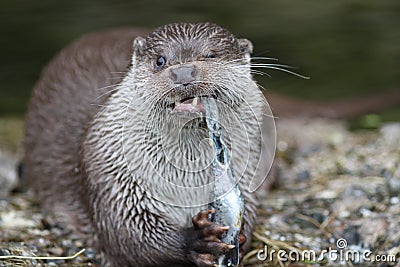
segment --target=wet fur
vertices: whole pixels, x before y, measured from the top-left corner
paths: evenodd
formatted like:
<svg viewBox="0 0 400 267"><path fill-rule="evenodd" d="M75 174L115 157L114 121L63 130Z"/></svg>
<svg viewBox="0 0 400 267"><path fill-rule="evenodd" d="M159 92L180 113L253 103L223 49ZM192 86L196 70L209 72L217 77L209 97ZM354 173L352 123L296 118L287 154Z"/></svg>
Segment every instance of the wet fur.
<svg viewBox="0 0 400 267"><path fill-rule="evenodd" d="M232 131L231 144L237 152L233 157L234 165L241 174L241 166L247 165L241 184L246 204L245 233L248 237L247 248L250 243L251 231L255 218L256 198L248 191L248 183L254 175L261 148L258 124L262 111L260 101L262 94L252 79L249 66L250 42L238 39L221 27L209 23L203 24L172 24L158 29L147 37L133 40L137 33L128 29L95 34L84 37L65 49L47 66L33 92L26 119L25 160L26 172L32 186L43 205L57 214L60 219L105 253L107 260L115 266L170 266L174 264L190 265L186 257L184 234L185 229L191 226L191 217L196 214L209 199L198 193L182 195L159 186L155 178L159 172L172 181L193 186L207 182L211 176L209 169L196 174L176 169L169 159L176 159L186 166L196 168L209 162L202 162L204 151L195 148L207 134L204 130L195 127L192 122L183 127L182 136L183 144L178 143L176 131L185 125L185 119L170 118L165 108L176 100L195 95L216 95L219 100L237 112L243 121L238 122L228 113L225 123L233 128L241 126L248 130L252 139L250 161L234 156L243 154L248 148L243 136ZM202 73L201 79L185 92L169 84L165 71L155 71L154 62L161 53L169 60L167 67L188 62L196 62ZM187 206L197 202L197 207L179 207L168 205L153 198L148 190L156 190L157 186ZM166 153L158 159L157 153L162 148ZM192 164L191 157L201 160ZM242 103L250 103L250 108Z"/></svg>
<svg viewBox="0 0 400 267"><path fill-rule="evenodd" d="M260 148L258 117L262 114L259 100L263 97L251 77L250 62L251 43L244 39L237 39L225 29L212 24L172 24L158 29L149 35L146 30L122 29L91 34L83 37L62 50L46 67L33 91L26 118L24 146L25 151L24 174L44 207L54 212L59 220L76 231L91 244L104 251L108 261L117 266L171 266L175 264L189 265L185 255L184 229L190 226L190 218L199 211L207 200L202 194L176 195L181 203L198 203L196 208L180 208L165 204L152 198L139 184L145 184L149 190L163 190L154 178L158 172L166 173L169 180L187 185L197 185L205 182L212 176L206 171L198 175L175 170L172 165L181 161L189 168L197 168L206 164L204 155L210 152L202 141L207 134L201 127L201 123L191 117L177 119L165 110L176 100L195 95L215 95L226 105L240 114L252 141L250 164L244 174L241 184L246 204L245 232L247 236L246 249L250 245L251 231L255 217L256 198L248 190L249 178L253 176ZM361 113L383 103L400 103L400 94L398 90L387 94L385 98L374 97L366 101L351 101L338 105L332 102L328 105L295 101L268 93L277 116L294 115L342 117ZM166 72L155 70L154 63L161 52L168 60L168 67L194 60L204 76L184 91L181 87L169 85ZM241 124L228 114L222 116L231 133L228 143L236 148L239 155L247 148L240 130ZM234 167L239 169L245 162L240 157L234 160ZM161 146L164 150L164 157L156 157ZM176 132L182 129L179 143ZM253 109L242 106L246 101ZM164 193L175 196L174 191L168 191Z"/></svg>

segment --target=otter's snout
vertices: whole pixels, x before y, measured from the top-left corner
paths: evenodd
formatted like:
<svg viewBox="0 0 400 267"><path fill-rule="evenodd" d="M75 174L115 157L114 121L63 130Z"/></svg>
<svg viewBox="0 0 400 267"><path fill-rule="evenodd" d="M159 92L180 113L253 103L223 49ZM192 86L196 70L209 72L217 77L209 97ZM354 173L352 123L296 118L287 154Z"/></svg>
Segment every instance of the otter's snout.
<svg viewBox="0 0 400 267"><path fill-rule="evenodd" d="M194 81L198 80L198 74L199 72L197 67L193 64L184 64L186 65L182 65L176 66L171 68L169 72L169 77L174 84L188 85L189 84Z"/></svg>

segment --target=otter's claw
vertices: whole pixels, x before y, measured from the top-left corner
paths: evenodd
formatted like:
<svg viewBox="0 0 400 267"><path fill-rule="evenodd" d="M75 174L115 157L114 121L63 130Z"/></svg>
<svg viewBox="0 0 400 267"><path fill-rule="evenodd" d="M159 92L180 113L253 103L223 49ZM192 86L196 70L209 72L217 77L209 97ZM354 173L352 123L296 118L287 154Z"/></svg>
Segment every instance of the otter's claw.
<svg viewBox="0 0 400 267"><path fill-rule="evenodd" d="M188 229L186 233L186 250L187 250L189 259L199 267L211 267L216 266L216 258L220 255L224 254L236 246L222 242L220 238L224 236L229 228L229 226L224 226L212 222L208 220L209 214L214 212L211 210L203 210L193 217L192 221L193 223L193 228ZM242 235L239 241L245 242L246 238Z"/></svg>

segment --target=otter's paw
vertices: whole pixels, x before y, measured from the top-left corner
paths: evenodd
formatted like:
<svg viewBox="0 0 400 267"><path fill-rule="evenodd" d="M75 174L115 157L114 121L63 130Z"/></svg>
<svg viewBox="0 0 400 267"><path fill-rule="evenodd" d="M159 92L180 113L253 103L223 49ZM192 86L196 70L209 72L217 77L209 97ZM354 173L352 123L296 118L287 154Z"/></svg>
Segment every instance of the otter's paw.
<svg viewBox="0 0 400 267"><path fill-rule="evenodd" d="M216 258L234 248L234 245L227 244L221 241L220 239L226 232L229 228L228 226L224 226L211 222L208 218L213 211L209 210L205 210L200 212L192 218L193 228L187 229L186 236L186 249L188 258L199 267L210 267L216 265ZM243 244L246 240L245 235L240 235L239 240L240 244Z"/></svg>

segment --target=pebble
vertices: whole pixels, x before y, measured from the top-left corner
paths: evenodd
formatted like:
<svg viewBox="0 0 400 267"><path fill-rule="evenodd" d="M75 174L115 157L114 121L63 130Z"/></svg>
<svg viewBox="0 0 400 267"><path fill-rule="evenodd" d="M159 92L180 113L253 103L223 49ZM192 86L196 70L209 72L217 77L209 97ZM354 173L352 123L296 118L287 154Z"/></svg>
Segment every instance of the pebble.
<svg viewBox="0 0 400 267"><path fill-rule="evenodd" d="M278 190L271 191L262 204L269 207L266 216L271 220L262 220L263 233L271 237L288 236L293 233L285 242L300 249L310 249L335 248L338 238L345 238L349 247L362 252L373 247L375 254L382 254L386 255L400 251L400 132L400 123L385 124L378 131L361 131L351 132L346 130L345 123L325 120L295 120L278 121L278 158L277 162L279 178ZM326 266L351 265L345 262L327 262ZM375 266L374 263L364 262L361 266ZM269 205L278 199L280 205ZM320 219L312 214L322 214ZM277 218L287 218L282 221ZM309 217L308 221L304 216Z"/></svg>
<svg viewBox="0 0 400 267"><path fill-rule="evenodd" d="M16 211L12 210L8 212L0 212L0 227L6 228L9 229L21 229L32 228L37 227L37 223L34 221L30 219L25 216L26 215L24 211Z"/></svg>

